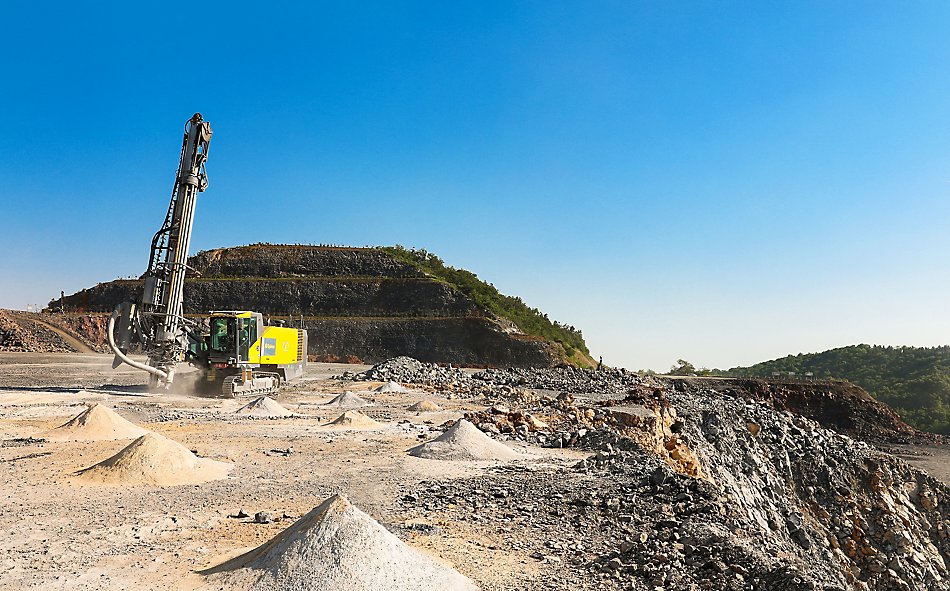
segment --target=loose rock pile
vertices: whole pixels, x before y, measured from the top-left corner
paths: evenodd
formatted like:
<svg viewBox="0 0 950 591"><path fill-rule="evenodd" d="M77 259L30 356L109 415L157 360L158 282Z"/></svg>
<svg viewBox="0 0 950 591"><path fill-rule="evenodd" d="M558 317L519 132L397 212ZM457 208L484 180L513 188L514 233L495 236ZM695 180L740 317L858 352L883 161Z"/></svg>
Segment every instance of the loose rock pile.
<svg viewBox="0 0 950 591"><path fill-rule="evenodd" d="M27 313L0 310L0 351L29 352L70 352L74 350L57 334L45 326L30 320Z"/></svg>
<svg viewBox="0 0 950 591"><path fill-rule="evenodd" d="M573 367L563 367L547 369L531 369L511 368L502 370L498 369L488 369L473 375L474 379L489 383L495 386L506 386L519 388L593 395L600 397L621 396L631 389L644 384L648 379L621 369L613 369L600 371Z"/></svg>
<svg viewBox="0 0 950 591"><path fill-rule="evenodd" d="M424 363L410 357L403 356L390 359L375 366L364 372L353 374L346 371L340 378L361 381L373 381L392 382L437 386L443 386L451 384L462 383L468 380L468 376L459 368L445 367L429 363Z"/></svg>
<svg viewBox="0 0 950 591"><path fill-rule="evenodd" d="M623 400L639 404L662 402L664 394L675 392L700 396L715 396L759 401L779 410L789 410L817 421L822 425L847 435L877 442L933 441L939 437L917 431L906 424L889 408L847 382L784 383L765 380L747 380L675 379L659 376L644 376L621 369L594 370L569 367L545 369L490 369L469 375L458 369L423 363L407 357L398 357L379 364L360 374L344 373L340 379L385 381L391 379L402 383L426 385L446 388L448 397L483 397L490 401L502 401L532 405L536 408L563 394L586 398L589 404L611 405Z"/></svg>
<svg viewBox="0 0 950 591"><path fill-rule="evenodd" d="M502 471L472 479L423 483L403 496L403 506L425 518L440 517L468 522L488 535L501 523L524 536L505 536L499 551L526 550L555 573L546 588L788 590L905 590L950 588L950 491L945 485L891 456L788 411L774 409L769 402L699 388L688 392L670 390L652 400L605 401L603 407L581 409L567 396L537 406L556 427L529 429L531 412L499 408L472 416L483 428L520 422L507 436L546 437L596 452L572 468L558 471Z"/></svg>

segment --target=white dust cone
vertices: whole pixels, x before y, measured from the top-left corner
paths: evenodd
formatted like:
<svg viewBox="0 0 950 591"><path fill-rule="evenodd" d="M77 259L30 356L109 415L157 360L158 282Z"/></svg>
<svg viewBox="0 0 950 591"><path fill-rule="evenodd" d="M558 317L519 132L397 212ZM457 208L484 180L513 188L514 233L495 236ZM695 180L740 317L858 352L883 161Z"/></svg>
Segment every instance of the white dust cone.
<svg viewBox="0 0 950 591"><path fill-rule="evenodd" d="M382 425L370 417L356 410L348 410L328 424L333 426L348 427L378 427Z"/></svg>
<svg viewBox="0 0 950 591"><path fill-rule="evenodd" d="M56 428L40 434L37 436L52 441L87 441L125 439L132 439L137 438L149 432L125 419L106 406L96 403L66 423Z"/></svg>
<svg viewBox="0 0 950 591"><path fill-rule="evenodd" d="M427 400L422 400L408 407L408 410L418 412L437 412L443 409L435 403Z"/></svg>
<svg viewBox="0 0 950 591"><path fill-rule="evenodd" d="M267 396L263 396L253 400L247 404L235 411L237 413L257 417L283 417L292 415L293 412L284 407L276 401Z"/></svg>
<svg viewBox="0 0 950 591"><path fill-rule="evenodd" d="M358 396L348 391L338 395L324 405L344 408L356 408L373 405L373 403Z"/></svg>
<svg viewBox="0 0 950 591"><path fill-rule="evenodd" d="M436 439L419 445L409 450L410 455L422 458L444 460L511 460L517 458L519 454L502 443L489 437L467 420L461 419Z"/></svg>
<svg viewBox="0 0 950 591"><path fill-rule="evenodd" d="M271 540L251 551L205 571L219 586L264 591L477 591L476 587L471 581L452 569L442 565L410 548L371 517L353 506L342 495L334 495Z"/></svg>

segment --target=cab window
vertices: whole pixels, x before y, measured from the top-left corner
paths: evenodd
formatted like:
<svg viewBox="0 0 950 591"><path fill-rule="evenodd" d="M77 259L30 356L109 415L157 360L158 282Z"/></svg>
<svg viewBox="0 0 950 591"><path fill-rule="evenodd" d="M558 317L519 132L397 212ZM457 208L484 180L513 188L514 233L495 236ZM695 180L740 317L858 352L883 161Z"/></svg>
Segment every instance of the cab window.
<svg viewBox="0 0 950 591"><path fill-rule="evenodd" d="M238 352L240 360L248 360L250 357L249 353L251 345L257 340L257 327L255 318L243 318L239 320L239 345Z"/></svg>
<svg viewBox="0 0 950 591"><path fill-rule="evenodd" d="M213 353L226 356L235 354L235 344L236 322L234 318L218 317L211 319L211 339L210 348Z"/></svg>

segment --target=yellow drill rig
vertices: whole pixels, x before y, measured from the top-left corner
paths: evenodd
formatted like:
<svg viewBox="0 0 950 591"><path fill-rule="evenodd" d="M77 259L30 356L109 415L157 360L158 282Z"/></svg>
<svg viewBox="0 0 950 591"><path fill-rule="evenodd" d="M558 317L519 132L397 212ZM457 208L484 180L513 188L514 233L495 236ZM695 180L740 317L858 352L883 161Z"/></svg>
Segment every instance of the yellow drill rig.
<svg viewBox="0 0 950 591"><path fill-rule="evenodd" d="M198 112L186 123L179 167L164 225L152 238L149 264L138 301L119 304L111 316L108 327L109 344L115 355L114 368L124 363L147 372L152 389L166 389L173 383L178 363L187 362L203 371L204 385L228 397L277 394L281 382L301 378L307 363L307 333L305 329L266 325L260 313L245 311L215 311L204 321L186 317L183 313L183 297L187 268L187 259L198 193L204 191L208 184L205 167L212 132L210 124ZM147 358L146 364L129 357L129 351L137 341Z"/></svg>

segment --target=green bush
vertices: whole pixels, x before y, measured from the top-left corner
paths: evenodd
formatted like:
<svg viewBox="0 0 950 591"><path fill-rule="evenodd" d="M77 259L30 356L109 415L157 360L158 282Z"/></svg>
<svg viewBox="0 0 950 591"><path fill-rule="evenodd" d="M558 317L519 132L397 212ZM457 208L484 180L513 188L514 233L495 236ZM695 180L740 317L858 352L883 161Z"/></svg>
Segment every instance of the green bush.
<svg viewBox="0 0 950 591"><path fill-rule="evenodd" d="M481 280L473 273L446 265L439 257L422 249L408 249L400 245L393 247L377 247L399 260L415 267L432 277L456 288L470 298L480 307L497 316L512 321L523 333L554 342L558 342L563 346L568 357L573 358L577 350L589 356L589 351L583 338L582 332L574 327L550 320L547 315L527 305L519 298L502 294L492 285Z"/></svg>

